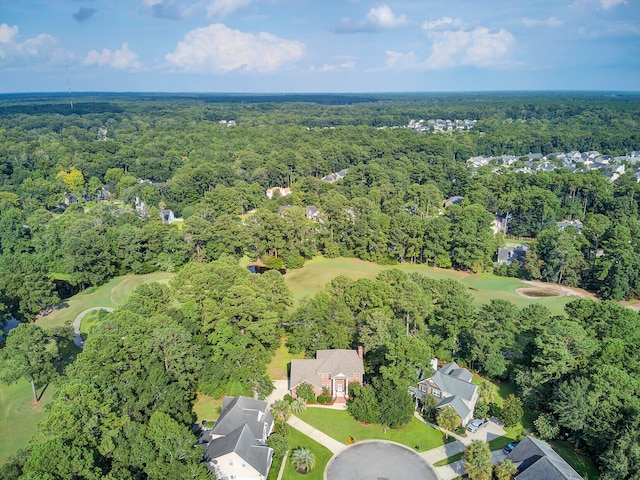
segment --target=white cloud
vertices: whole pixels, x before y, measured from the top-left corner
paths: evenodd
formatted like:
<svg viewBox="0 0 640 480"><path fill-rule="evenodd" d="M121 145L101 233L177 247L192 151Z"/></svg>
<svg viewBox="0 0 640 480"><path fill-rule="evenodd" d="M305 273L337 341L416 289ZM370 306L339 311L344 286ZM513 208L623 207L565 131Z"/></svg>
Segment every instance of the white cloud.
<svg viewBox="0 0 640 480"><path fill-rule="evenodd" d="M335 33L372 33L396 29L406 24L407 20L406 15L398 15L394 14L390 7L386 5L382 5L369 11L364 20L354 23L348 18L342 19L335 28Z"/></svg>
<svg viewBox="0 0 640 480"><path fill-rule="evenodd" d="M97 50L89 51L84 61L85 65L92 65L105 66L119 70L141 70L141 65L138 60L138 55L130 50L127 43L123 43L120 50L111 51L105 47L100 54Z"/></svg>
<svg viewBox="0 0 640 480"><path fill-rule="evenodd" d="M311 72L327 73L338 72L353 69L356 63L352 60L344 60L346 61L336 64L324 64L320 67L311 66L310 69Z"/></svg>
<svg viewBox="0 0 640 480"><path fill-rule="evenodd" d="M165 58L169 65L181 71L201 73L223 73L232 71L259 72L273 72L281 69L301 58L305 51L305 45L298 41L288 40L277 37L269 33L263 32L256 35L231 29L222 24L212 24L207 27L199 28L191 31L186 34L183 41L178 43L174 52L167 54Z"/></svg>
<svg viewBox="0 0 640 480"><path fill-rule="evenodd" d="M579 7L583 5L587 6L594 5L598 6L604 10L608 10L615 7L619 5L624 5L628 4L628 0L575 0L569 7Z"/></svg>
<svg viewBox="0 0 640 480"><path fill-rule="evenodd" d="M386 53L387 58L386 63L386 69L396 69L405 70L410 69L423 68L424 66L423 62L417 57L413 51L406 53L404 53L387 50Z"/></svg>
<svg viewBox="0 0 640 480"><path fill-rule="evenodd" d="M601 7L605 10L607 10L621 4L628 4L627 0L600 0Z"/></svg>
<svg viewBox="0 0 640 480"><path fill-rule="evenodd" d="M72 54L58 46L58 40L54 37L46 33L42 33L35 37L29 38L19 41L19 28L16 24L10 27L6 22L0 25L0 59L2 62L0 65L11 70L15 70L21 68L37 68L47 65L64 63L72 59Z"/></svg>
<svg viewBox="0 0 640 480"><path fill-rule="evenodd" d="M512 34L504 28L494 32L483 26L468 29L462 20L446 17L423 23L422 28L432 42L428 58L423 59L413 51L405 53L390 50L386 51L386 69L407 69L438 70L463 66L471 66L481 68L494 68L510 65L508 58L515 42Z"/></svg>
<svg viewBox="0 0 640 480"><path fill-rule="evenodd" d="M211 0L206 7L209 18L224 18L233 13L251 4L251 0Z"/></svg>
<svg viewBox="0 0 640 480"><path fill-rule="evenodd" d="M13 38L18 34L18 26L16 25L10 28L8 24L0 24L0 42L5 44L13 42Z"/></svg>
<svg viewBox="0 0 640 480"><path fill-rule="evenodd" d="M555 17L554 16L542 20L538 19L534 19L525 17L521 19L521 23L526 27L539 27L537 26L544 27L544 26L551 27L559 27L563 25L563 22Z"/></svg>
<svg viewBox="0 0 640 480"><path fill-rule="evenodd" d="M443 31L449 30L453 28L464 28L464 22L459 18L454 19L450 17L444 17L433 21L427 21L422 24L423 30L430 31Z"/></svg>

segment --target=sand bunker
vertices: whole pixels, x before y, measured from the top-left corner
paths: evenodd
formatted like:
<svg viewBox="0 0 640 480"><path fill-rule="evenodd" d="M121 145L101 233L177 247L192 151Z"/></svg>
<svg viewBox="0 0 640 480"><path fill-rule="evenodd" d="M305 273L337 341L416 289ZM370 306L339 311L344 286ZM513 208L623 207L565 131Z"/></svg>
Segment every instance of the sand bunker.
<svg viewBox="0 0 640 480"><path fill-rule="evenodd" d="M584 290L560 285L534 281L524 281L529 287L523 287L516 290L519 295L529 298L546 298L551 297L576 296L587 298L595 298L594 295Z"/></svg>

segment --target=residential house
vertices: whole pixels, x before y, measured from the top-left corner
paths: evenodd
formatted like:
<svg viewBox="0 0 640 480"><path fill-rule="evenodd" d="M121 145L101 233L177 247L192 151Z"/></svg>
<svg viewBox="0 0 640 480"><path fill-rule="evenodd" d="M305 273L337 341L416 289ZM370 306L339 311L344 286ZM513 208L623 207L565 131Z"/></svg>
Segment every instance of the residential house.
<svg viewBox="0 0 640 480"><path fill-rule="evenodd" d="M496 214L492 223L492 230L495 236L499 233L507 234L508 229L508 223L511 218L511 215L505 216L501 216Z"/></svg>
<svg viewBox="0 0 640 480"><path fill-rule="evenodd" d="M583 223L578 219L568 220L570 219L564 219L564 220L557 222L556 221L556 225L560 230L564 230L568 227L573 227L580 231L582 231L583 227Z"/></svg>
<svg viewBox="0 0 640 480"><path fill-rule="evenodd" d="M333 183L337 182L339 180L343 179L346 175L348 171L348 169L344 169L330 174L329 174L321 178L322 181Z"/></svg>
<svg viewBox="0 0 640 480"><path fill-rule="evenodd" d="M161 218L163 222L164 223L172 224L175 220L175 216L172 210L168 209L160 209L159 212Z"/></svg>
<svg viewBox="0 0 640 480"><path fill-rule="evenodd" d="M473 419L473 415L478 397L477 386L471 382L472 374L467 369L460 367L455 363L450 363L437 370L437 359L432 359L432 365L435 371L431 377L420 380L417 387L411 387L410 390L419 406L427 395L435 396L439 400L436 408L440 409L449 407L454 409L461 419L462 425L465 425Z"/></svg>
<svg viewBox="0 0 640 480"><path fill-rule="evenodd" d="M524 244L506 243L505 246L498 249L497 260L497 264L504 264L509 265L516 260L521 266L525 263L524 262L529 246Z"/></svg>
<svg viewBox="0 0 640 480"><path fill-rule="evenodd" d="M148 216L150 212L150 207L142 200L138 197L136 197L135 200L134 208L137 214L141 216Z"/></svg>
<svg viewBox="0 0 640 480"><path fill-rule="evenodd" d="M270 199L271 199L275 196L287 196L292 194L291 189L287 187L273 187L266 190L266 196Z"/></svg>
<svg viewBox="0 0 640 480"><path fill-rule="evenodd" d="M464 198L465 197L459 196L452 196L447 199L444 204L445 207L449 207L451 205L458 205L463 202Z"/></svg>
<svg viewBox="0 0 640 480"><path fill-rule="evenodd" d="M242 396L224 398L220 415L212 429L204 430L199 439L197 444L206 445L204 459L210 471L214 473L219 480L263 480L267 478L273 457L273 450L266 445L266 441L273 429L274 423L273 415L268 411L266 402Z"/></svg>
<svg viewBox="0 0 640 480"><path fill-rule="evenodd" d="M299 385L306 382L312 385L316 396L322 394L323 389L327 389L330 395L338 402L345 401L349 393L349 385L353 383L363 384L364 371L362 346L357 351L341 349L325 350L317 350L315 359L295 359L291 361L290 380L289 387L292 397L296 398L297 394L296 390Z"/></svg>
<svg viewBox="0 0 640 480"><path fill-rule="evenodd" d="M321 221L321 223L323 223L321 220L320 215L321 215L319 210L317 206L313 205L308 205L305 210L306 216L307 219Z"/></svg>
<svg viewBox="0 0 640 480"><path fill-rule="evenodd" d="M515 477L515 480L537 480L541 479L550 480L583 480L581 476L544 441L527 436L507 455L506 459L510 460L517 464L518 468L518 472Z"/></svg>

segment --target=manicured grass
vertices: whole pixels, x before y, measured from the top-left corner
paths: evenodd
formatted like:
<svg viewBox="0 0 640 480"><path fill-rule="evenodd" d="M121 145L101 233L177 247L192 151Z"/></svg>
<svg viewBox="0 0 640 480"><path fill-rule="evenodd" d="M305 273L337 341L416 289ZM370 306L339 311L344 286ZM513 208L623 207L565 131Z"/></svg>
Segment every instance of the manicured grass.
<svg viewBox="0 0 640 480"><path fill-rule="evenodd" d="M293 427L289 427L289 433L287 437L290 447L289 456L283 474L283 480L322 480L324 477L324 471L332 455L331 451L300 432ZM315 455L316 464L313 470L306 474L301 474L296 471L291 461L291 454L292 450L299 447L308 448Z"/></svg>
<svg viewBox="0 0 640 480"><path fill-rule="evenodd" d="M40 402L34 406L30 383L26 380L20 380L12 385L1 385L0 390L0 465L4 463L8 457L16 453L19 449L24 447L36 431L37 423L46 420L46 413L43 407L51 397L52 392L50 387L46 389ZM38 394L41 394L41 389L38 389Z"/></svg>
<svg viewBox="0 0 640 480"><path fill-rule="evenodd" d="M213 421L217 420L223 400L222 398L216 399L210 396L201 393L197 393L197 397L192 409L197 418L197 423L200 423L202 420Z"/></svg>
<svg viewBox="0 0 640 480"><path fill-rule="evenodd" d="M571 443L558 440L549 442L557 453L568 463L586 480L600 479L600 475L598 470L592 459L577 452Z"/></svg>
<svg viewBox="0 0 640 480"><path fill-rule="evenodd" d="M535 303L543 304L555 315L562 314L567 303L577 298L576 296L554 297L546 297L535 299L527 298L516 293L516 289L528 286L518 279L497 276L490 274L472 274L452 270L427 267L422 265L402 264L391 266L384 266L373 263L351 258L332 258L317 257L307 261L302 269L289 270L285 276L286 281L294 296L296 303L306 296L311 296L321 290L334 278L339 275L343 275L353 279L364 278L375 278L380 271L391 268L396 268L406 272L417 272L434 279L454 279L465 285L473 296L477 305L488 303L491 299L502 299L510 301L519 308Z"/></svg>
<svg viewBox="0 0 640 480"><path fill-rule="evenodd" d="M386 434L382 425L364 425L358 422L345 410L338 410L316 407L310 407L304 412L298 415L300 419L345 445L347 437L352 436L356 441L363 440L376 439L387 440L403 444L413 449L417 446L417 451L425 451L443 445L442 433L413 417L409 424L400 429L387 429Z"/></svg>
<svg viewBox="0 0 640 480"><path fill-rule="evenodd" d="M112 279L105 284L97 288L89 290L89 293L82 292L68 299L63 302L64 306L45 317L39 319L37 322L42 328L50 328L67 325L70 325L78 314L89 308L96 307L116 307L125 302L130 293L139 285L145 283L156 282L167 283L173 274L165 272L157 272L152 274L140 275L132 275L117 277Z"/></svg>
<svg viewBox="0 0 640 480"><path fill-rule="evenodd" d="M99 322L100 315L100 311L93 311L86 314L82 319L80 331L82 335L87 335L96 327Z"/></svg>
<svg viewBox="0 0 640 480"><path fill-rule="evenodd" d="M289 369L290 363L292 359L300 359L304 358L304 352L294 355L290 354L286 345L286 338L283 338L281 345L276 351L274 356L267 368L267 374L271 380L284 380L288 379Z"/></svg>

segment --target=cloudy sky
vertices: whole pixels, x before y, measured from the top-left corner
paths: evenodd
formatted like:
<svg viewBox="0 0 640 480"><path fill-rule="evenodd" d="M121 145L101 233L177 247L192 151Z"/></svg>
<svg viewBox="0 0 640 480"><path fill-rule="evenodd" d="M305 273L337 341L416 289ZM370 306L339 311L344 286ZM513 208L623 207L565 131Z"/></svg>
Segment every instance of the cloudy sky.
<svg viewBox="0 0 640 480"><path fill-rule="evenodd" d="M77 91L229 92L362 92L525 90L640 90L640 0L384 0L379 2L366 0L0 0L0 92Z"/></svg>

